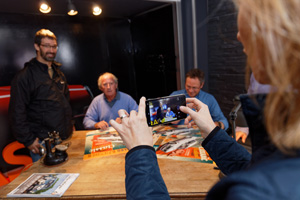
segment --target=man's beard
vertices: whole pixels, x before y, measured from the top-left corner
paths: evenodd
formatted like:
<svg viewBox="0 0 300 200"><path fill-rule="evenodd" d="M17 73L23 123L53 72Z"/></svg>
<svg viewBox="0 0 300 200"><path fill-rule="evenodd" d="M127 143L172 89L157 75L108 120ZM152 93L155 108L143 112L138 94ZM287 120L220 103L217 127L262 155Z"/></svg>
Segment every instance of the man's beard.
<svg viewBox="0 0 300 200"><path fill-rule="evenodd" d="M44 60L49 61L54 61L55 57L56 57L56 53L43 52L41 49L40 54L41 52L41 56ZM47 56L52 54L53 55L55 56L49 56L51 57Z"/></svg>

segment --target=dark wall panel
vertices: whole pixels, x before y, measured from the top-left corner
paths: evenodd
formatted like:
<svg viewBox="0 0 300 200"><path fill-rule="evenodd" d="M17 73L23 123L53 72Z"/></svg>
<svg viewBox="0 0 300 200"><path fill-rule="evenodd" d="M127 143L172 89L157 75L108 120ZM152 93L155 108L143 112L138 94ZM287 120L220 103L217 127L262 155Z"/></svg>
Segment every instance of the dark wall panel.
<svg viewBox="0 0 300 200"><path fill-rule="evenodd" d="M131 33L129 28L130 24L130 20L123 20L121 21L116 21L108 25L107 29L107 37L106 35L108 45L109 61L110 66L114 66L110 70L118 77L119 81L119 90L130 94L134 99L138 100L138 97L136 89L135 69L134 66L133 52L131 36Z"/></svg>
<svg viewBox="0 0 300 200"><path fill-rule="evenodd" d="M234 105L233 100L234 96L246 92L245 85L245 75L246 57L243 52L242 44L236 38L238 30L237 27L237 12L231 0L208 0L208 12L209 16L208 27L208 45L209 81L209 92L214 95L218 102L225 116L229 119L229 114Z"/></svg>
<svg viewBox="0 0 300 200"><path fill-rule="evenodd" d="M132 19L132 32L134 52L135 68L136 75L138 96L144 96L147 98L151 98L168 95L177 89L175 58L173 25L172 6L168 6L168 7L139 16Z"/></svg>
<svg viewBox="0 0 300 200"><path fill-rule="evenodd" d="M45 28L49 29L55 33L58 39L58 43L59 47L56 60L63 64L62 69L66 76L69 84L77 84L88 85L96 96L99 92L97 85L97 80L99 75L104 72L109 71L115 73L122 83L119 89L134 96L136 95L132 89L135 84L133 66L132 55L127 53L127 48L131 49L131 44L130 25L126 19L113 20L109 19L104 20L85 17L53 16L27 15L6 14L0 14L0 86L9 85L13 77L23 66L25 62L36 56L33 44L34 33L41 28ZM125 71L128 73L121 73Z"/></svg>
<svg viewBox="0 0 300 200"><path fill-rule="evenodd" d="M183 46L184 52L183 50L184 58L184 67L185 73L189 71L191 69L195 67L194 64L194 59L193 40L193 17L192 15L193 11L192 5L192 0L184 0L181 2L182 14L182 32ZM200 1L201 4L204 1Z"/></svg>

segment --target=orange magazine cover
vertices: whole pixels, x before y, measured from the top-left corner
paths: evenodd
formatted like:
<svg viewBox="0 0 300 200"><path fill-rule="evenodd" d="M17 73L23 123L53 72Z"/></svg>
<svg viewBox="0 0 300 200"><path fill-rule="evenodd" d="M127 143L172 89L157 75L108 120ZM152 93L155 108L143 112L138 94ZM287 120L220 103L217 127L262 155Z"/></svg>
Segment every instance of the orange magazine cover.
<svg viewBox="0 0 300 200"><path fill-rule="evenodd" d="M91 131L86 133L85 149L84 156L84 160L87 159L98 157L106 156L116 154L124 153L128 152L128 150L125 145L124 145L122 140L115 129L111 127L108 127L110 128L104 131L99 130Z"/></svg>

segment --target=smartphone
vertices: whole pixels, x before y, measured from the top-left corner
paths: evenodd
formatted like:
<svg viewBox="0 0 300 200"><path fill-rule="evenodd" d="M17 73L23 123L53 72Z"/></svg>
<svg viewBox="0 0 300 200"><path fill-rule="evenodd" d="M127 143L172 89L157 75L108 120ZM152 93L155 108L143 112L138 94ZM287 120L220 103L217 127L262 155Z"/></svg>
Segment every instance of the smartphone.
<svg viewBox="0 0 300 200"><path fill-rule="evenodd" d="M179 110L180 106L186 106L186 98L184 94L180 94L180 95L169 96L146 100L146 114L148 126L153 126L166 123L186 118L188 116L187 115Z"/></svg>

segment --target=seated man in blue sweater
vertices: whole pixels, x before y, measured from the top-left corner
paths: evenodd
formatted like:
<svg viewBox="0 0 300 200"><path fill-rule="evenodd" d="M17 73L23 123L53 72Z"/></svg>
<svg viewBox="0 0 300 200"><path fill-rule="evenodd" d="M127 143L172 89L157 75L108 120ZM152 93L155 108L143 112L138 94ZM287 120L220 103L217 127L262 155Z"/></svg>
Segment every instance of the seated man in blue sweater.
<svg viewBox="0 0 300 200"><path fill-rule="evenodd" d="M205 80L204 72L199 69L191 69L186 75L185 89L177 91L175 91L170 95L186 94L184 95L188 98L192 98L192 97L196 98L208 106L212 118L216 125L225 130L227 130L227 129L229 125L227 120L221 110L216 100L212 95L201 90L204 84ZM182 120L177 124L184 124L184 120Z"/></svg>
<svg viewBox="0 0 300 200"><path fill-rule="evenodd" d="M133 98L127 94L122 92L118 91L118 79L112 74L107 72L99 76L98 83L98 87L103 93L95 97L91 103L88 109L85 117L83 121L84 127L87 129L101 129L106 130L109 126L108 122L112 119L116 119L116 121L120 123L121 121L118 114L118 110L123 109L130 113L131 110L138 110L138 106Z"/></svg>

